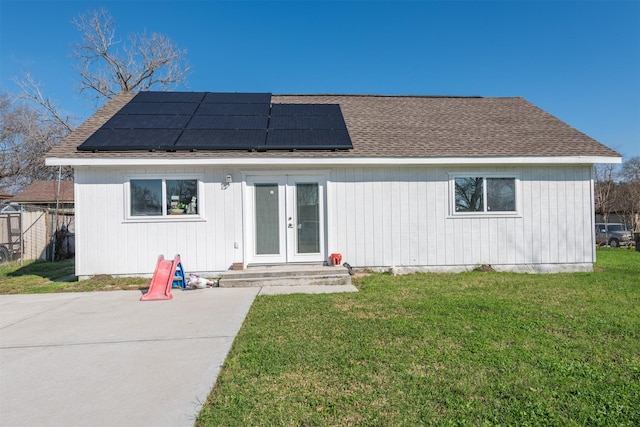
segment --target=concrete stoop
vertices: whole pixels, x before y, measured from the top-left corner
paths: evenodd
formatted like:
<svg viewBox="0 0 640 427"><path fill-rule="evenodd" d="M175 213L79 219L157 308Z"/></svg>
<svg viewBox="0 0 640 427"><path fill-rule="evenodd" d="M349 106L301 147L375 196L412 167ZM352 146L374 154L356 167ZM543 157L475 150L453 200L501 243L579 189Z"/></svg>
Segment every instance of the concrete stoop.
<svg viewBox="0 0 640 427"><path fill-rule="evenodd" d="M341 266L301 265L288 265L284 266L250 267L244 270L230 270L223 273L219 280L219 287L246 287L269 286L290 286L313 285L351 285L351 278L346 268Z"/></svg>

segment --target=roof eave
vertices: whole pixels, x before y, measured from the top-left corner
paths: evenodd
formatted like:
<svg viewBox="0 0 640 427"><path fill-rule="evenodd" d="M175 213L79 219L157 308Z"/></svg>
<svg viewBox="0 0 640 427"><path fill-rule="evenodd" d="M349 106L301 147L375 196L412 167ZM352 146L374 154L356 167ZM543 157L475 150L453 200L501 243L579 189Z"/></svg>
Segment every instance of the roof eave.
<svg viewBox="0 0 640 427"><path fill-rule="evenodd" d="M47 205L59 203L60 204L74 204L74 200L57 200L59 201L53 200L35 200L13 201L12 199L12 202L22 205Z"/></svg>
<svg viewBox="0 0 640 427"><path fill-rule="evenodd" d="M499 165L546 164L618 164L622 162L622 156L538 156L534 157L522 156L514 156L502 157L495 157L341 157L337 158L325 157L257 157L253 158L239 157L232 158L226 157L194 158L90 158L65 158L51 157L46 159L46 165L51 166L167 166L198 166L202 165L211 166L263 166L267 164L271 166L306 166L310 165L333 166L371 166L390 165L407 166L430 165L484 165L488 164Z"/></svg>

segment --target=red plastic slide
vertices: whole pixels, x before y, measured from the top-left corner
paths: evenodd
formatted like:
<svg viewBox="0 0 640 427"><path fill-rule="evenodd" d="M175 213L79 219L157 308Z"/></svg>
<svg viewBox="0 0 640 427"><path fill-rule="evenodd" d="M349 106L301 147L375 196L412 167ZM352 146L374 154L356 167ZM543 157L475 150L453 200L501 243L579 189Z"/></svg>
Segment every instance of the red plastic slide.
<svg viewBox="0 0 640 427"><path fill-rule="evenodd" d="M140 301L163 300L169 300L173 298L171 291L172 285L176 271L177 266L180 264L180 256L178 255L172 260L165 260L164 256L160 255L158 259L156 268L148 292L141 297Z"/></svg>

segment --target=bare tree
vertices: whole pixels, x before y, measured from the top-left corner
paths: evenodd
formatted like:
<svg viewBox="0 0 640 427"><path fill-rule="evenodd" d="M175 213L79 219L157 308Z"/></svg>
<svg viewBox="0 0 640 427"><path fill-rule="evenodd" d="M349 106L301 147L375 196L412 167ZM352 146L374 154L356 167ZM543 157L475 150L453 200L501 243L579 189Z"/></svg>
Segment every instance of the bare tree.
<svg viewBox="0 0 640 427"><path fill-rule="evenodd" d="M81 42L75 45L73 55L77 62L76 68L80 74L80 92L91 91L97 102L101 103L111 98L121 91L132 92L158 87L162 90L167 90L184 84L190 68L185 59L186 50L181 50L165 35L153 33L148 36L146 32L130 35L126 44L116 37L113 19L107 10L101 9L79 16L74 22L82 36Z"/></svg>
<svg viewBox="0 0 640 427"><path fill-rule="evenodd" d="M621 175L624 181L629 182L636 182L640 183L640 156L636 156L628 159L624 161L621 167Z"/></svg>
<svg viewBox="0 0 640 427"><path fill-rule="evenodd" d="M74 46L73 57L77 60L76 67L80 74L79 91L92 93L97 107L122 91L132 92L157 88L165 91L183 84L190 69L185 59L186 51L180 49L165 35L153 33L149 36L145 33L131 34L125 43L117 38L112 17L104 8L79 16L74 22L81 34L81 41ZM57 176L58 168L49 168L44 165L44 154L54 145L58 143L75 128L75 118L62 113L61 108L42 91L42 85L27 72L16 82L22 91L17 97L5 94L0 97L1 130L0 141L0 187L14 192L23 188L36 179L51 179ZM72 169L66 168L62 170L62 179L72 179Z"/></svg>
<svg viewBox="0 0 640 427"><path fill-rule="evenodd" d="M52 126L56 126L66 130L66 133L70 133L75 127L75 118L68 115L63 114L59 106L42 92L40 83L36 81L29 72L24 72L22 79L16 79L15 82L20 87L21 91L17 97L22 100L27 102L30 106L40 112L44 123Z"/></svg>
<svg viewBox="0 0 640 427"><path fill-rule="evenodd" d="M640 157L632 157L623 162L619 169L610 164L595 166L594 171L594 181L595 211L602 215L602 220L606 222L610 221L613 214L618 218L614 221L620 221L632 226L636 230L640 230Z"/></svg>
<svg viewBox="0 0 640 427"><path fill-rule="evenodd" d="M49 180L57 177L58 169L45 166L44 161L45 154L51 147L59 142L69 133L70 129L57 120L51 118L45 111L36 108L17 97L13 97L7 94L0 94L0 188L12 193L17 192L36 180ZM70 169L63 169L63 178L70 179L71 175Z"/></svg>
<svg viewBox="0 0 640 427"><path fill-rule="evenodd" d="M623 189L623 194L621 194L620 198L624 204L625 215L629 217L630 223L634 225L634 231L640 231L640 156L635 157L632 157L623 162L620 173L622 180L621 189Z"/></svg>
<svg viewBox="0 0 640 427"><path fill-rule="evenodd" d="M614 197L616 184L615 180L616 172L616 168L614 164L599 164L594 166L594 194L595 212L601 214L604 222L608 222L614 207Z"/></svg>

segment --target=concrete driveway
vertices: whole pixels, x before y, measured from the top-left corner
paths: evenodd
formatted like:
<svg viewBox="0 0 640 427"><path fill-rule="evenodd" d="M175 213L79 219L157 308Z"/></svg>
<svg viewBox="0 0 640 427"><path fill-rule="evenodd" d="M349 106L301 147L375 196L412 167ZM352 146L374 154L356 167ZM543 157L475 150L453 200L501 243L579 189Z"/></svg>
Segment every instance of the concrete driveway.
<svg viewBox="0 0 640 427"><path fill-rule="evenodd" d="M236 335L255 297L262 288L211 288L191 291L173 291L174 300L139 302L140 292L128 291L34 295L0 295L0 424L7 426L186 426L192 425L215 380Z"/></svg>

